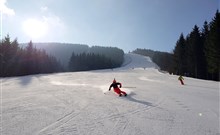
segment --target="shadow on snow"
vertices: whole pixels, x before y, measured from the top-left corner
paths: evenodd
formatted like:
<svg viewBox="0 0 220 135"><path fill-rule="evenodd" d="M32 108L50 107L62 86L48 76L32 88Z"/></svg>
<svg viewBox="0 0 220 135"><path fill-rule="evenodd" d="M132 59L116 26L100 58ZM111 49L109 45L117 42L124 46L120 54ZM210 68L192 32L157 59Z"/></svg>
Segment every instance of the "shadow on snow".
<svg viewBox="0 0 220 135"><path fill-rule="evenodd" d="M151 103L146 101L140 100L133 98L134 94L135 96L136 94L132 92L125 97L125 98L130 101L133 102L134 102L148 106L155 106Z"/></svg>

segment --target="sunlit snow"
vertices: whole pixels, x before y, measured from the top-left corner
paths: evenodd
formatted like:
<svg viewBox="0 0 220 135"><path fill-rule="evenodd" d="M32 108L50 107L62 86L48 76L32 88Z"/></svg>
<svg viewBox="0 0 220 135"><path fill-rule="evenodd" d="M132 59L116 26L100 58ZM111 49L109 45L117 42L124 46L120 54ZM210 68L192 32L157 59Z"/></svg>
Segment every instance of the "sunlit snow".
<svg viewBox="0 0 220 135"><path fill-rule="evenodd" d="M2 78L2 103L1 108L2 128L1 135L10 135L65 135L219 135L219 82L201 80L184 77L185 85L179 85L178 76L172 75L158 71L158 66L151 61L150 58L130 53L125 55L125 62L121 68L91 71L32 75L21 77L16 77ZM128 93L128 97L118 97L113 90L108 91L109 86L114 78L123 84L121 89Z"/></svg>

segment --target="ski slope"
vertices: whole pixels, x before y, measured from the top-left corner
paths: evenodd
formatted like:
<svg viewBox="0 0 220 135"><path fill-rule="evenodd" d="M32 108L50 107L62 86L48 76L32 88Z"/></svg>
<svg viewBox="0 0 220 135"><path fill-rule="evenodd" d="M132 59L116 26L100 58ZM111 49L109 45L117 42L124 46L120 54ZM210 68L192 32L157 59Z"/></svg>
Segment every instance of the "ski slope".
<svg viewBox="0 0 220 135"><path fill-rule="evenodd" d="M125 55L125 62L121 68L110 70L102 70L83 72L32 75L30 76L5 78L1 78L2 101L1 108L1 134L4 135L219 135L219 82L207 81L184 77L186 85L181 86L177 79L178 76L166 74L159 72L157 66L147 57L129 53ZM128 93L128 97L118 97L112 90L108 91L109 86L112 82L113 78L122 83L122 89Z"/></svg>

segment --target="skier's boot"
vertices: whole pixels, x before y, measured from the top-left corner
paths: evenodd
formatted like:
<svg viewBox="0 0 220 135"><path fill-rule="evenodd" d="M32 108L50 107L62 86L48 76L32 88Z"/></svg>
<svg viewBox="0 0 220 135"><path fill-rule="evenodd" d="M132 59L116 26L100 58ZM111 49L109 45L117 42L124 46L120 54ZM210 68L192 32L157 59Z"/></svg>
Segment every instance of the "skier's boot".
<svg viewBox="0 0 220 135"><path fill-rule="evenodd" d="M126 92L124 95L125 96L127 96Z"/></svg>
<svg viewBox="0 0 220 135"><path fill-rule="evenodd" d="M121 95L123 94L119 94L119 97L123 96Z"/></svg>

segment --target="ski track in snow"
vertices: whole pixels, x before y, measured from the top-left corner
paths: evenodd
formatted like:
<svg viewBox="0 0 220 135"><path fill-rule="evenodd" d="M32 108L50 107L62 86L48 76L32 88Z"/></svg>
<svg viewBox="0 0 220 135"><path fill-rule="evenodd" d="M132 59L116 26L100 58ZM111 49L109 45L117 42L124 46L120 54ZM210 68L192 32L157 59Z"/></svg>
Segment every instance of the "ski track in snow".
<svg viewBox="0 0 220 135"><path fill-rule="evenodd" d="M111 70L102 70L83 72L36 75L20 77L2 78L2 87L2 129L1 134L8 135L22 135L26 134L45 135L138 135L162 135L166 134L173 135L219 135L219 82L199 80L185 77L186 86L181 86L177 79L177 76L162 73L157 70L158 68L149 58L134 54L125 54L125 62L122 67ZM108 91L109 86L114 78L123 84L121 89L128 93L128 97L118 97L112 90Z"/></svg>

